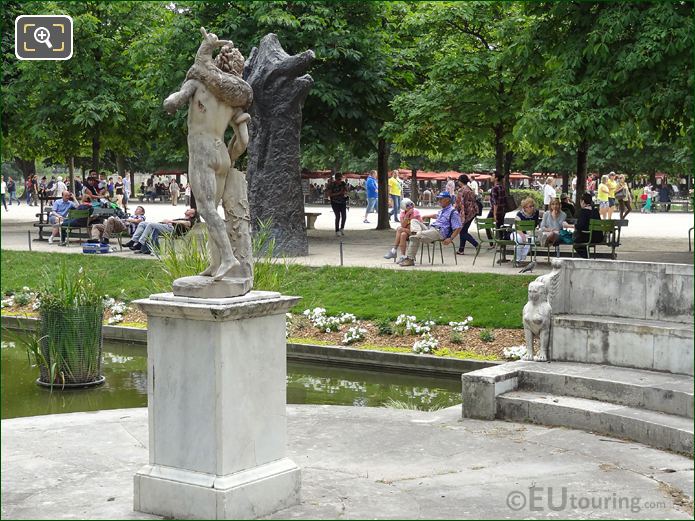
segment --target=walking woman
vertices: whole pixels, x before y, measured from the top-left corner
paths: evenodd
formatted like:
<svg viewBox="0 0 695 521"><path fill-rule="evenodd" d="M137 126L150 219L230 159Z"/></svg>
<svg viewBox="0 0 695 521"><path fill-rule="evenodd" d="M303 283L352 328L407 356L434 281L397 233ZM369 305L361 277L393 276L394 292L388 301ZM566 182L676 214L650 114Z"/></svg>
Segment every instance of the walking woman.
<svg viewBox="0 0 695 521"><path fill-rule="evenodd" d="M172 179L172 180L169 185L169 189L171 198L171 203L173 206L177 206L180 190L180 188L178 184L175 179Z"/></svg>
<svg viewBox="0 0 695 521"><path fill-rule="evenodd" d="M618 181L615 195L619 206L620 218L623 221L632 210L631 199L632 197L624 175L618 175Z"/></svg>
<svg viewBox="0 0 695 521"><path fill-rule="evenodd" d="M602 219L608 219L609 207L610 207L609 198L610 190L608 185L608 181L609 177L606 175L601 176L601 182L598 187L597 192L597 199L599 203L599 213Z"/></svg>
<svg viewBox="0 0 695 521"><path fill-rule="evenodd" d="M335 215L335 230L336 236L344 236L344 229L346 220L347 204L348 198L347 194L348 188L347 183L343 181L341 173L336 173L334 180L329 181L326 188L325 195L330 200L333 211Z"/></svg>
<svg viewBox="0 0 695 521"><path fill-rule="evenodd" d="M119 207L123 207L125 212L125 207L123 203L124 195L124 185L122 176L119 175L114 185L114 191L116 199L116 202Z"/></svg>

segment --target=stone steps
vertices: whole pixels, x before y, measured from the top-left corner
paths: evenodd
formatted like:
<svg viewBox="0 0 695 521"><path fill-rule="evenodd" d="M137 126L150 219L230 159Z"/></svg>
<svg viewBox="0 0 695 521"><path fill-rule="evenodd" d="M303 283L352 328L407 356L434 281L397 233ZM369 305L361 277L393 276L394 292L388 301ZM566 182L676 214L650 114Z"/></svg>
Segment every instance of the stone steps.
<svg viewBox="0 0 695 521"><path fill-rule="evenodd" d="M649 319L640 319L606 315L554 314L552 321L552 360L599 364L693 375L695 355L693 348L693 335L692 316L688 322L678 322Z"/></svg>
<svg viewBox="0 0 695 521"><path fill-rule="evenodd" d="M693 403L694 386L692 377L683 375L594 364L552 362L545 364L533 363L520 367L518 385L519 390L527 390L558 395L595 400L631 407L644 409L693 419Z"/></svg>
<svg viewBox="0 0 695 521"><path fill-rule="evenodd" d="M557 395L548 393L523 390L516 390L497 396L496 405L497 417L513 421L522 421L554 426L561 426L591 431L640 442L654 447L692 455L693 451L693 422L690 418L595 400Z"/></svg>

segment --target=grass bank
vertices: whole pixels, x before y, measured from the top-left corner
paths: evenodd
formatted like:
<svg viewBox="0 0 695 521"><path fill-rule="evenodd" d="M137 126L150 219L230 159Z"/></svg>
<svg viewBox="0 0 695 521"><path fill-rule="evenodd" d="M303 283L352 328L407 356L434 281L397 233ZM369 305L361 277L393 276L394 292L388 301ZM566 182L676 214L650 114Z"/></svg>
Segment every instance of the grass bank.
<svg viewBox="0 0 695 521"><path fill-rule="evenodd" d="M473 325L477 327L506 328L521 328L521 310L527 299L527 285L534 277L529 277L448 272L400 271L386 269L325 267L317 268L298 265L272 267L282 273L282 293L304 297L293 311L300 312L306 308L323 307L331 314L348 311L361 319L380 320L393 319L401 313L414 315L421 319L430 319L442 324L470 315L474 317ZM158 262L117 257L11 251L3 250L1 254L0 288L3 292L20 290L24 285L35 291L39 288L43 278L56 270L59 262L65 262L69 268L76 271L82 266L105 294L120 296L127 301L145 297L156 290L154 282L162 277Z"/></svg>

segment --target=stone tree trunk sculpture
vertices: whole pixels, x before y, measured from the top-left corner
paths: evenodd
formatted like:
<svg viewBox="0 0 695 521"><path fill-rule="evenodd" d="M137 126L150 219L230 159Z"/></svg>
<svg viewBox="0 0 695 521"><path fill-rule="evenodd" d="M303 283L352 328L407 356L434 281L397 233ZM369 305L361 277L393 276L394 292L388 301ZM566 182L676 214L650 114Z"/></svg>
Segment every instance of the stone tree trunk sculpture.
<svg viewBox="0 0 695 521"><path fill-rule="evenodd" d="M251 117L249 128L248 163L249 200L253 228L258 229L259 220L272 222L271 230L278 252L289 255L308 255L308 249L304 213L304 204L300 173L300 141L303 104L313 84L313 79L306 73L314 58L314 52L309 50L291 57L284 51L276 35L271 33L264 37L257 48L252 50L244 68L244 78L253 90L254 102L250 109Z"/></svg>

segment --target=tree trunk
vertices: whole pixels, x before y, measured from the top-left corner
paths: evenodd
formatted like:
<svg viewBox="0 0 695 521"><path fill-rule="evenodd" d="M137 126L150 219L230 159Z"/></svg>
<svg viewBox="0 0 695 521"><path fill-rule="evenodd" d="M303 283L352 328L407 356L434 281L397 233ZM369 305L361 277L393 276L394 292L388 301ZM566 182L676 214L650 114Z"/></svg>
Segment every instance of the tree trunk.
<svg viewBox="0 0 695 521"><path fill-rule="evenodd" d="M384 139L380 138L378 142L378 158L377 169L378 191L378 220L377 229L390 229L388 201L389 201L388 186L388 166L389 150Z"/></svg>
<svg viewBox="0 0 695 521"><path fill-rule="evenodd" d="M124 176L125 172L125 158L122 154L116 153L116 165L118 174L122 177Z"/></svg>
<svg viewBox="0 0 695 521"><path fill-rule="evenodd" d="M417 169L412 167L411 172L411 200L417 204L419 194L419 190L417 178Z"/></svg>
<svg viewBox="0 0 695 521"><path fill-rule="evenodd" d="M308 247L304 211L304 202L300 172L300 141L303 104L313 84L311 76L304 74L314 61L314 53L310 50L291 57L284 51L276 35L271 33L264 37L257 48L252 50L244 70L244 77L253 89L254 99L249 111L252 117L249 125L248 168L247 172L250 210L253 230L257 231L259 227L258 220L271 221L270 229L279 254L294 255L308 255Z"/></svg>
<svg viewBox="0 0 695 521"><path fill-rule="evenodd" d="M511 172L511 167L513 160L514 156L514 152L510 151L506 151L504 155L504 167L505 183L505 187L508 191L511 187L511 182L510 178Z"/></svg>
<svg viewBox="0 0 695 521"><path fill-rule="evenodd" d="M135 185L135 173L131 169L130 174L130 193L129 198L135 199L136 191L137 189Z"/></svg>
<svg viewBox="0 0 695 521"><path fill-rule="evenodd" d="M71 156L68 161L69 177L69 183L68 188L69 190L74 192L75 190L74 175L75 165L74 160L74 156Z"/></svg>
<svg viewBox="0 0 695 521"><path fill-rule="evenodd" d="M576 190L575 205L577 209L581 208L580 203L582 196L585 191L588 165L588 158L589 144L585 137L578 146L577 151L577 181Z"/></svg>
<svg viewBox="0 0 695 521"><path fill-rule="evenodd" d="M504 132L503 131L503 127L500 125L495 128L495 175L498 176L504 175L505 171L504 167L505 151L505 145L503 141Z"/></svg>
<svg viewBox="0 0 695 521"><path fill-rule="evenodd" d="M25 179L36 174L35 159L26 160L19 158L15 158L14 161L15 165L24 175Z"/></svg>
<svg viewBox="0 0 695 521"><path fill-rule="evenodd" d="M565 171L562 175L562 193L566 193L569 194L570 192L569 179L569 172Z"/></svg>
<svg viewBox="0 0 695 521"><path fill-rule="evenodd" d="M100 141L99 130L95 128L92 138L92 169L99 172L100 162L99 164L100 145Z"/></svg>
<svg viewBox="0 0 695 521"><path fill-rule="evenodd" d="M656 187L657 184L656 171L654 168L649 174L649 181L652 186L652 187Z"/></svg>

